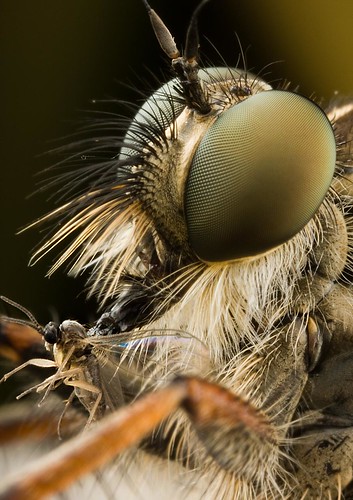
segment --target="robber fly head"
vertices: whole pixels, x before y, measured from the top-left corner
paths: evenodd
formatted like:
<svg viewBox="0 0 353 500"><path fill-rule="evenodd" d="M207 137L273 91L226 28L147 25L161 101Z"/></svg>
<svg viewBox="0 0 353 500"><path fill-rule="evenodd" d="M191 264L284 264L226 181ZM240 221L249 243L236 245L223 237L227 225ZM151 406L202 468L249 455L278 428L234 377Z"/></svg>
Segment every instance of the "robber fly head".
<svg viewBox="0 0 353 500"><path fill-rule="evenodd" d="M329 188L335 168L336 148L332 127L324 112L312 101L295 93L284 90L275 90L261 79L244 70L227 67L199 68L197 17L205 1L194 12L188 29L184 53L180 53L166 26L145 1L156 36L162 48L171 59L175 78L162 86L147 99L121 137L86 141L85 155L96 158L95 164L82 166L71 184L70 191L79 185L79 194L48 216L61 218L61 226L34 256L34 261L75 231L81 232L52 268L54 270L78 251L72 270L75 275L90 267L95 289L105 298L114 296L121 276L154 273L156 281L192 263L209 266L216 264L256 259L280 247L302 231L318 210ZM74 162L83 157L81 151L70 158ZM89 188L82 188L83 179L89 179ZM123 128L120 121L116 128Z"/></svg>
<svg viewBox="0 0 353 500"><path fill-rule="evenodd" d="M160 89L149 99L137 114L124 140L139 147L141 126L153 119L165 118L164 130L169 140L166 145L158 144L148 158L152 167L145 179L142 171L143 192L141 199L158 228L162 229L162 238L206 261L213 262L230 260L255 256L274 248L289 239L304 227L319 207L331 183L335 164L335 141L331 125L324 113L311 101L291 92L274 90L264 82L236 68L210 68L200 71L198 67L198 42L196 16L206 2L202 2L192 17L187 35L184 54L180 56L173 40L155 13L148 7L153 27L160 44L172 61L177 78ZM123 148L121 158L127 149Z"/></svg>

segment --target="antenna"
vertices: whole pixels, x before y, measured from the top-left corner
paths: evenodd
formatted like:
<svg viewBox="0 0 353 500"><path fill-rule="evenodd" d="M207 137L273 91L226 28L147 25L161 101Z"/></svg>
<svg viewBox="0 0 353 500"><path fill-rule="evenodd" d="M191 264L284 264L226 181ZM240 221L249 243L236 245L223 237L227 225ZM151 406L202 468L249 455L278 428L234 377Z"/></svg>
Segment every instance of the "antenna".
<svg viewBox="0 0 353 500"><path fill-rule="evenodd" d="M198 17L203 7L210 0L203 0L193 12L186 35L185 52L181 57L172 35L162 20L150 6L147 0L142 0L145 7L149 15L152 26L157 39L162 49L172 61L172 65L178 77L182 90L182 94L188 106L203 115L207 114L211 111L211 107L208 101L207 96L202 87L198 74L199 68L198 61L199 45L198 22Z"/></svg>
<svg viewBox="0 0 353 500"><path fill-rule="evenodd" d="M174 41L174 39L170 32L162 20L150 6L146 0L142 0L144 4L149 15L153 30L160 45L162 49L170 59L179 58L180 54Z"/></svg>
<svg viewBox="0 0 353 500"><path fill-rule="evenodd" d="M30 311L23 306L12 300L4 296L0 296L0 300L1 300L10 305L14 307L23 313L28 317L29 321L19 319L15 319L17 323L25 325L34 327L38 332L39 333L43 335L43 329L34 316Z"/></svg>
<svg viewBox="0 0 353 500"><path fill-rule="evenodd" d="M185 50L185 58L190 62L198 59L199 40L198 23L198 17L205 4L209 2L209 0L203 0L194 11L191 17L187 31L186 37Z"/></svg>

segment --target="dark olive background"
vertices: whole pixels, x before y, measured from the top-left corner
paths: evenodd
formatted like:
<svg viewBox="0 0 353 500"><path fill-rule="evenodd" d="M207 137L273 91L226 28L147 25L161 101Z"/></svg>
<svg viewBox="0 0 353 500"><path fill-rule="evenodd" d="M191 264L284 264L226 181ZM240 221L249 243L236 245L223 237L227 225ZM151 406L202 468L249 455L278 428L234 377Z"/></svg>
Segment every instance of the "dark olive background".
<svg viewBox="0 0 353 500"><path fill-rule="evenodd" d="M1 255L0 292L28 307L43 324L56 313L61 319L69 317L85 321L95 316L95 302L86 303L82 288L84 281L66 278L63 268L49 280L43 276L56 252L31 269L27 265L31 250L40 238L36 228L15 237L16 230L53 208L54 200L47 200L49 194L40 194L26 199L34 190L39 178L34 176L53 161L43 154L54 146L53 140L73 132L82 110L91 109L90 99L113 97L132 100L135 95L122 84L128 83L142 90L146 85L141 81L152 73L158 75L169 67L155 40L147 15L140 0L0 0L1 120ZM236 31L246 52L248 67L258 72L267 64L278 62L269 67L271 80L286 78L299 86L305 95L314 94L328 101L336 90L345 95L353 95L353 3L349 0L246 1L214 0L204 10L200 19L201 53L216 62L220 60L204 36L211 40L230 65L236 64L239 52ZM153 5L172 31L178 44L182 44L190 13L197 4L197 0L150 0Z"/></svg>

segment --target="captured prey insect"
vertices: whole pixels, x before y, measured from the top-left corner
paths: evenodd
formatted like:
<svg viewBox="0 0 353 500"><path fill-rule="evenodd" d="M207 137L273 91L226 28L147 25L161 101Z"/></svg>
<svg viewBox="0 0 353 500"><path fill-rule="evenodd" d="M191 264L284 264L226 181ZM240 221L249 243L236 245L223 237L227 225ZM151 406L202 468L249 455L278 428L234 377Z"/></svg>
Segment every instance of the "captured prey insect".
<svg viewBox="0 0 353 500"><path fill-rule="evenodd" d="M89 415L87 425L103 416L107 409L111 410L114 406L102 383L103 372L105 377L109 377L110 391L116 402L122 403L119 381L116 377L116 366L109 369L110 364L107 355L99 363L100 354L99 347L89 342L84 327L75 321L66 320L60 325L50 321L44 328L39 325L29 311L5 297L0 297L4 301L18 308L28 316L32 325L38 333L42 335L46 351L42 352L40 358L31 358L10 372L4 375L1 381L5 381L11 376L27 367L52 368L56 371L43 381L21 393L18 399L33 391L43 394L42 401L46 398L50 392L56 389L62 384L73 387L73 391L69 397L68 404L76 397L87 411ZM17 329L23 324L28 326L26 322L19 322L8 318L3 320L3 328L6 332L6 323L14 324ZM10 339L14 334L4 334Z"/></svg>
<svg viewBox="0 0 353 500"><path fill-rule="evenodd" d="M140 442L140 449L119 459L115 476L136 477L136 463L140 475L167 475L170 492L163 488L164 496L195 498L351 498L353 486L353 433L351 375L353 355L352 322L352 213L351 147L353 102L333 104L326 113L312 101L283 86L275 89L258 76L240 68L222 67L199 68L198 14L207 2L203 0L191 18L182 56L162 20L144 1L160 46L172 61L174 77L148 98L129 125L119 118L101 127L112 131L106 138L81 140L67 162L76 169L71 178L70 193L76 188L77 194L41 221L59 220L60 224L33 257L35 261L68 237L76 236L51 271L73 257L72 275L89 272L90 290L107 310L88 331L74 323L84 345L106 345L121 397L104 406L104 417L93 407L101 404L100 375L91 380L92 370L79 360L81 381L69 380L83 406L98 422L32 467L8 481L2 489L3 498L34 498L61 490L83 474L109 462L117 454ZM91 360L95 368L105 364L95 355ZM89 397L81 402L81 390ZM120 482L113 492L119 497ZM83 155L93 161L81 163ZM49 387L47 378L40 387Z"/></svg>

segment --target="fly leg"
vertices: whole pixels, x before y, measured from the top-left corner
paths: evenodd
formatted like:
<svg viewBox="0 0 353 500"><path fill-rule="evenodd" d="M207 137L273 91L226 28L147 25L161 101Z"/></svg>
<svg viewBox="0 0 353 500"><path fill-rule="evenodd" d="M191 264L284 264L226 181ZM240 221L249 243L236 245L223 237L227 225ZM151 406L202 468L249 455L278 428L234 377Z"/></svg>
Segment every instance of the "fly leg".
<svg viewBox="0 0 353 500"><path fill-rule="evenodd" d="M167 388L148 394L129 406L123 408L102 419L98 424L87 432L72 439L26 469L22 471L1 487L0 499L14 499L26 496L28 500L41 498L63 490L80 477L106 464L118 454L135 445L156 428L163 420L180 407L186 411L200 436L212 428L215 421L221 426L238 429L237 436L241 435L242 430L247 429L249 433L254 433L257 440L274 440L274 429L264 413L256 409L249 403L244 401L227 390L215 384L191 377L178 379ZM213 450L217 454L217 447Z"/></svg>
<svg viewBox="0 0 353 500"><path fill-rule="evenodd" d="M63 490L82 476L107 464L117 455L140 442L177 410L182 409L188 417L208 456L212 458L219 467L256 484L259 468L266 470L271 467L278 457L278 448L281 441L281 427L286 427L276 422L276 417L283 425L283 420L275 402L273 391L277 393L285 380L291 383L292 397L296 400L290 406L284 409L285 421L290 420L292 406L296 406L299 396L306 381L306 364L307 346L306 335L302 333L302 338L295 353L292 343L293 336L280 344L276 361L271 366L268 382L265 388L269 393L266 399L268 406L268 412L257 408L247 401L215 383L194 377L179 377L167 387L144 396L127 406L105 417L89 431L72 439L26 469L21 471L3 486L0 492L0 499L10 499L19 498L25 493L28 500L40 498ZM273 381L277 379L288 354L284 378L273 389ZM253 460L253 467L249 467L249 460ZM301 329L301 321L295 327ZM297 373L297 378L293 379L293 373ZM283 410L283 400L280 404Z"/></svg>

